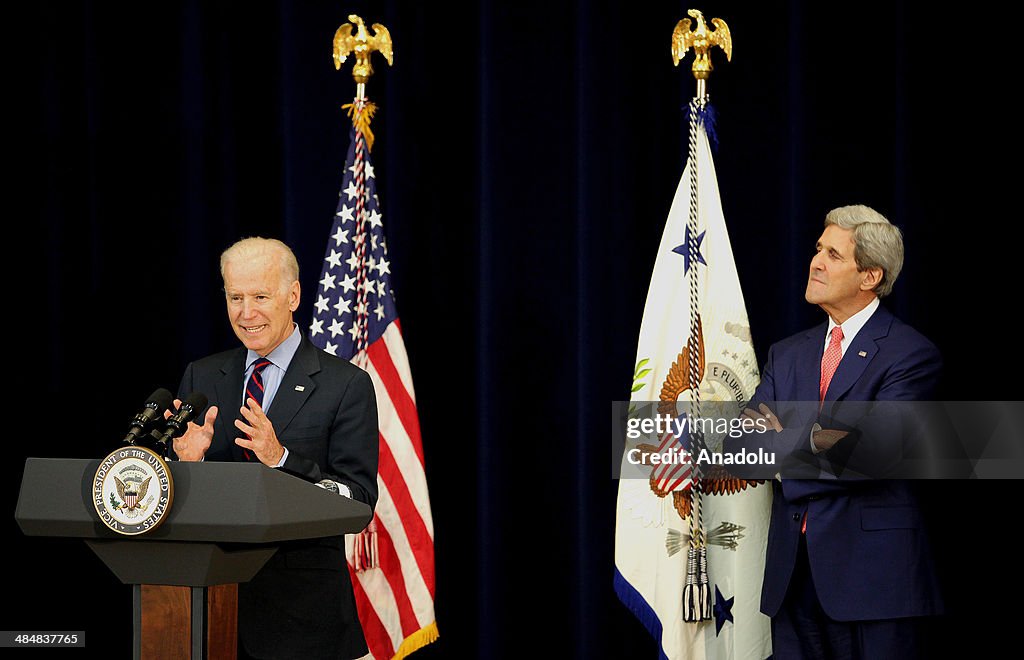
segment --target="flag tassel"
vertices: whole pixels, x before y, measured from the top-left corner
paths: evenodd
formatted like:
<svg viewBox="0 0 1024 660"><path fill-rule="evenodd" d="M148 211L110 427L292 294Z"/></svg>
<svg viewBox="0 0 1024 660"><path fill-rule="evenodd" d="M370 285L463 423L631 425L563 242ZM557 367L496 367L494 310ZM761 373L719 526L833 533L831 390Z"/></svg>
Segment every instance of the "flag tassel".
<svg viewBox="0 0 1024 660"><path fill-rule="evenodd" d="M374 568L379 568L379 560L378 543L376 526L375 521L370 523L367 528L355 536L353 551L353 567L356 572L360 572Z"/></svg>
<svg viewBox="0 0 1024 660"><path fill-rule="evenodd" d="M712 607L710 589L707 571L707 552L705 547L695 548L688 549L687 577L683 592L683 605L684 621L694 623L710 619L712 615Z"/></svg>
<svg viewBox="0 0 1024 660"><path fill-rule="evenodd" d="M348 116L352 119L354 128L363 135L368 150L371 150L374 142L374 134L370 128L370 124L377 109L376 105L361 98L357 98L355 103L341 105L343 109L348 111Z"/></svg>

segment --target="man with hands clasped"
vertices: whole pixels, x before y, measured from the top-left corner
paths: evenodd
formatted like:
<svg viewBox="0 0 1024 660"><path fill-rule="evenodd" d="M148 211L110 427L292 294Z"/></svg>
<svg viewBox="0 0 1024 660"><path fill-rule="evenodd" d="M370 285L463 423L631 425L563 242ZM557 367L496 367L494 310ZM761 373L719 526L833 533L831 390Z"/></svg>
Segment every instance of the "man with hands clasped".
<svg viewBox="0 0 1024 660"><path fill-rule="evenodd" d="M903 264L902 233L880 214L865 206L846 206L829 212L810 265L804 298L828 314L827 322L771 346L760 383L744 414L769 430L762 434L748 434L733 444L726 438L727 450L761 448L775 454L782 478L772 480L774 491L760 610L772 618L772 640L775 659L904 659L920 657L922 618L941 613L942 605L920 510L909 482L892 479L839 479L840 468L851 458L897 456L899 439L891 429L863 417L856 427L837 428L836 411L866 409L865 401L884 409L896 408L898 402L930 400L942 369L940 353L928 339L892 315L878 300L890 292Z"/></svg>

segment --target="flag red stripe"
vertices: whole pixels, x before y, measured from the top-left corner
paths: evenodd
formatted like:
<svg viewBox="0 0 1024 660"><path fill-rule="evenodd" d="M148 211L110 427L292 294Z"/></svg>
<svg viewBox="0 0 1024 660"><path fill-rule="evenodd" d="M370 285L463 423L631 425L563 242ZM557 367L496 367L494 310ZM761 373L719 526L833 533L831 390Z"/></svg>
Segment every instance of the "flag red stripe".
<svg viewBox="0 0 1024 660"><path fill-rule="evenodd" d="M379 339L370 345L367 352L387 392L393 406L410 440L421 466L425 465L424 460L417 412L415 404L404 386L383 340Z"/></svg>
<svg viewBox="0 0 1024 660"><path fill-rule="evenodd" d="M677 441L671 432L667 432L658 447L658 454L664 454ZM669 472L672 468L671 464L666 463L664 464L660 464L654 471L656 478L660 480L664 480L670 476Z"/></svg>
<svg viewBox="0 0 1024 660"><path fill-rule="evenodd" d="M370 653L376 658L389 658L393 657L395 650L387 630L379 618L355 573L349 565L348 569L354 592L361 625Z"/></svg>
<svg viewBox="0 0 1024 660"><path fill-rule="evenodd" d="M386 438L381 433L380 438L379 465L378 471L390 494L396 511L404 529L406 537L422 576L432 599L435 592L435 578L433 556L433 541L420 514L413 501L405 480L398 467Z"/></svg>
<svg viewBox="0 0 1024 660"><path fill-rule="evenodd" d="M691 465L683 463L678 463L676 464L668 464L667 466L663 466L664 470L661 477L662 480L670 480L676 478L678 473L685 470L686 474L690 471Z"/></svg>
<svg viewBox="0 0 1024 660"><path fill-rule="evenodd" d="M398 556L391 537L386 528L378 519L377 527L380 568L388 581L396 601L403 638L417 631L421 627L418 622L407 591L400 560Z"/></svg>
<svg viewBox="0 0 1024 660"><path fill-rule="evenodd" d="M682 489L687 491L691 486L694 478L692 469L688 468L683 474L673 481L667 483L663 482L658 486L667 492L675 491L681 485L685 483L687 485Z"/></svg>

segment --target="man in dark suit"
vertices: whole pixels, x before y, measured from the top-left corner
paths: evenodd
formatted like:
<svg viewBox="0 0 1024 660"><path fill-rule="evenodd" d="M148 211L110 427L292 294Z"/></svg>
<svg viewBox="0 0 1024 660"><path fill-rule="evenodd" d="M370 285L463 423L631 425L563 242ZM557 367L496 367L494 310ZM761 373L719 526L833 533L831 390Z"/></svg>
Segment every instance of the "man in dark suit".
<svg viewBox="0 0 1024 660"><path fill-rule="evenodd" d="M780 660L795 658L849 658L878 659L919 657L920 618L940 613L942 608L920 511L907 481L836 478L851 449L867 456L885 456L893 437L865 417L860 429L838 424L829 412L855 401L887 402L930 399L939 377L942 362L935 345L878 304L890 292L903 264L903 244L900 232L881 215L862 205L831 210L811 261L805 298L829 314L828 322L771 346L760 384L744 414L770 429L767 434L744 436L745 448L758 444L775 453L782 479L773 479L774 495L760 610L772 618L773 656ZM809 479L788 478L786 474L813 477Z"/></svg>
<svg viewBox="0 0 1024 660"><path fill-rule="evenodd" d="M187 366L178 393L182 397L199 390L211 399L201 425L190 424L187 432L173 443L178 460L257 461L308 480L374 507L377 497L378 427L374 390L368 374L348 362L322 352L305 339L291 318L299 303L298 266L292 251L280 241L249 237L228 248L220 259L229 320L243 346L196 361ZM239 586L239 633L242 652L256 658L350 658L366 654L367 648L358 618L346 561L343 536L284 544L252 581Z"/></svg>

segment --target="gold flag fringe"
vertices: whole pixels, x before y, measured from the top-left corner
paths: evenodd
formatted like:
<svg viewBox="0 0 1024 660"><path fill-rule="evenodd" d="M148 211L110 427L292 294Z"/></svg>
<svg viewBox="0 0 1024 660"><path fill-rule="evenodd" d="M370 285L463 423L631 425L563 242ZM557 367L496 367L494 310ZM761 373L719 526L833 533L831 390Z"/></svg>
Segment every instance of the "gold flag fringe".
<svg viewBox="0 0 1024 660"><path fill-rule="evenodd" d="M348 115L352 120L354 128L363 135L368 150L372 150L374 140L374 136L370 128L370 124L377 107L374 103L367 101L361 104L353 103L343 105L342 109L348 111Z"/></svg>
<svg viewBox="0 0 1024 660"><path fill-rule="evenodd" d="M437 640L439 636L436 621L432 623L405 638L405 639L395 653L391 660L400 660L417 650Z"/></svg>

